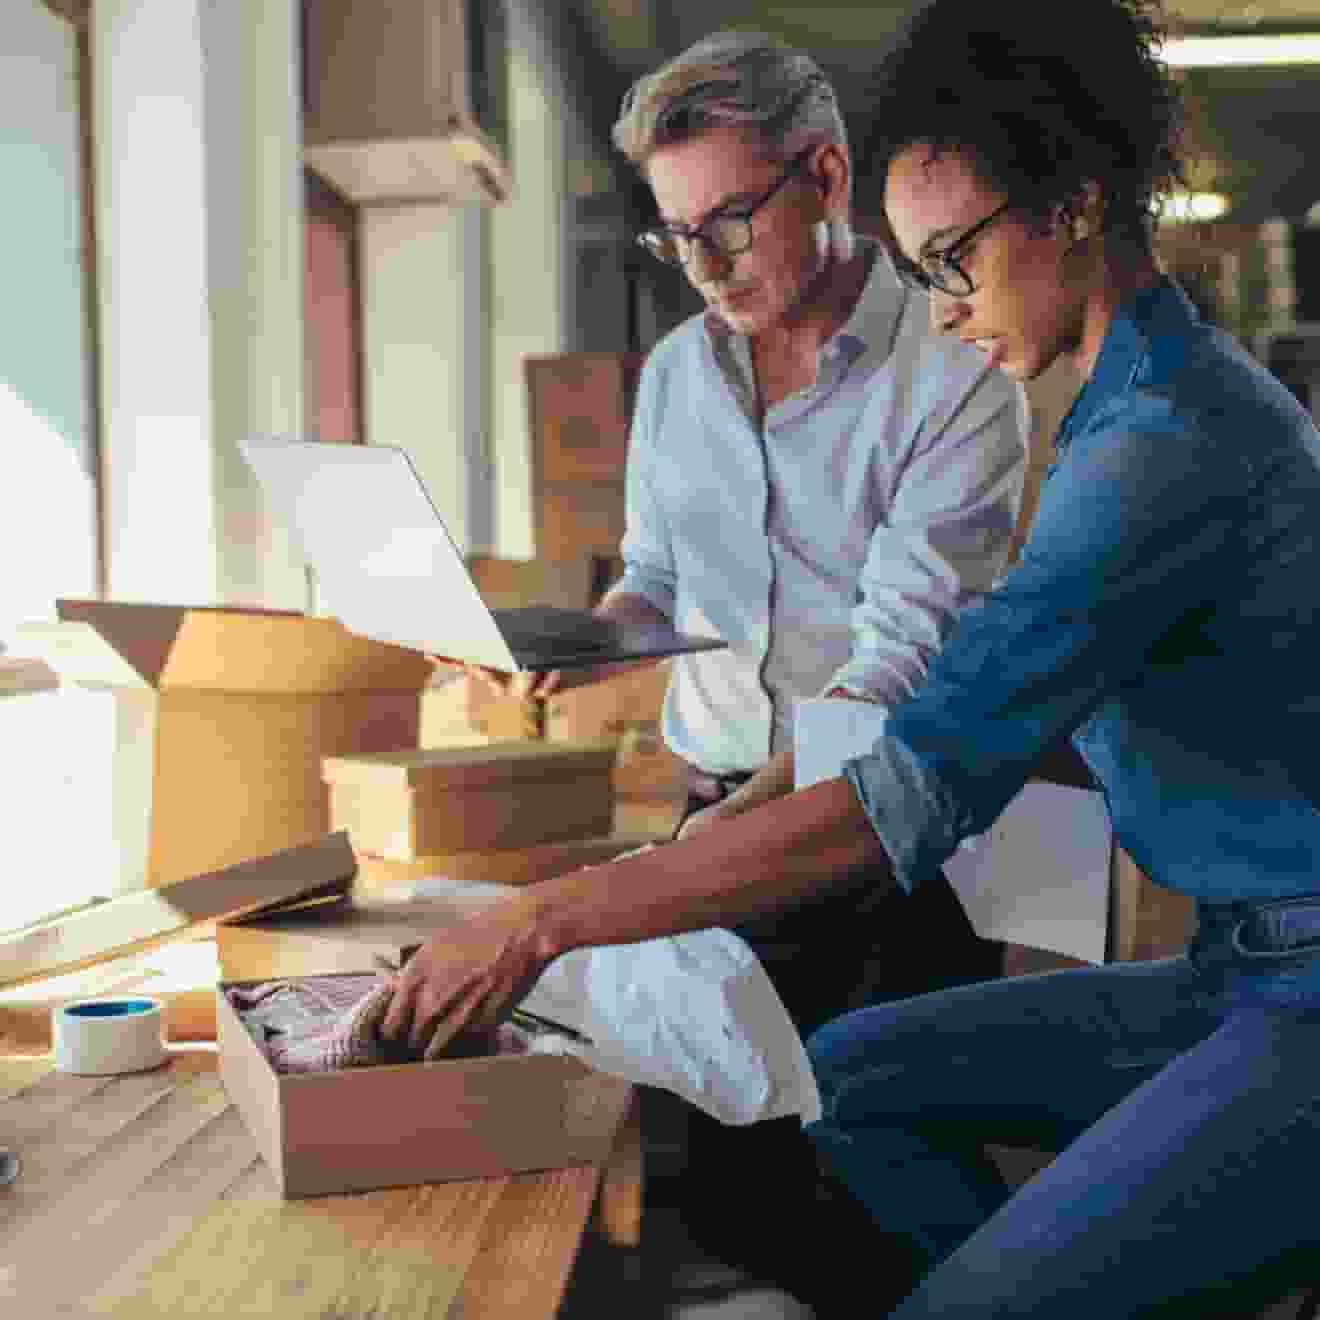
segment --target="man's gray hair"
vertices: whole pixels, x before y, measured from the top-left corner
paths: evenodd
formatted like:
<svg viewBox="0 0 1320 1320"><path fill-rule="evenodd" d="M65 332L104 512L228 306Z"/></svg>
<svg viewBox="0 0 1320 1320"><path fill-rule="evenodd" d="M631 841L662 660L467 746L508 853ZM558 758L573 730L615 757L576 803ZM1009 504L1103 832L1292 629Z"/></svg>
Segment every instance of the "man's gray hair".
<svg viewBox="0 0 1320 1320"><path fill-rule="evenodd" d="M729 31L711 34L633 85L625 97L612 136L615 145L637 166L643 169L652 151L692 139L713 128L730 126L749 130L769 153L785 160L816 144L846 144L846 132L832 85L810 57L761 32Z"/></svg>

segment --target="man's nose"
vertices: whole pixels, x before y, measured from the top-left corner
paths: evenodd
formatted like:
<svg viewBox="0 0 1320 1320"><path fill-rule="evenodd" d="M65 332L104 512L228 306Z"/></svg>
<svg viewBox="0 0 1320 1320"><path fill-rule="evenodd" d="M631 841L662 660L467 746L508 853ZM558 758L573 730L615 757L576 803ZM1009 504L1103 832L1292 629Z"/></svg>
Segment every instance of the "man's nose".
<svg viewBox="0 0 1320 1320"><path fill-rule="evenodd" d="M731 266L731 258L708 242L704 237L694 237L688 241L688 252L685 266L691 282L697 286L726 276Z"/></svg>

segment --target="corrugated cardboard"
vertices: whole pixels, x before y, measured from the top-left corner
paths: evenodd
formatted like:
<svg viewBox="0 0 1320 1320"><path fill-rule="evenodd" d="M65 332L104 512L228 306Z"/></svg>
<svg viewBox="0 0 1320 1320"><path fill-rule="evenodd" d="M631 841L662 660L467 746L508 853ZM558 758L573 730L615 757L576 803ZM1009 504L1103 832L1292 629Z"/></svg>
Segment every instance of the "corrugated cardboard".
<svg viewBox="0 0 1320 1320"><path fill-rule="evenodd" d="M552 355L530 355L524 359L532 440L533 475L537 483L623 481L629 426L642 356L636 353L576 352Z"/></svg>
<svg viewBox="0 0 1320 1320"><path fill-rule="evenodd" d="M631 1099L632 1084L594 1071L572 1057L533 1054L350 1069L320 1074L276 1074L223 994L230 981L217 986L217 1025L222 1082L250 1129L285 1198L292 1198L605 1162Z"/></svg>
<svg viewBox="0 0 1320 1320"><path fill-rule="evenodd" d="M420 689L432 676L432 665L418 653L351 635L335 620L280 612L65 600L57 602L60 622L22 625L22 650L41 657L66 681L65 698L79 701L87 734L70 771L88 777L89 799L105 807L98 817L77 823L104 858L106 882L116 894L156 886L269 853L324 834L330 821L320 762L327 755L417 746Z"/></svg>
<svg viewBox="0 0 1320 1320"><path fill-rule="evenodd" d="M202 874L158 888L128 894L0 939L0 985L53 976L148 948L229 917L323 899L333 902L346 900L357 868L346 834L339 833L218 871Z"/></svg>
<svg viewBox="0 0 1320 1320"><path fill-rule="evenodd" d="M597 737L614 738L618 743L614 779L616 796L625 799L680 799L685 791L686 765L665 746L660 730L661 713L670 675L671 661L639 668L593 683L551 694L545 701L544 737L551 742Z"/></svg>
<svg viewBox="0 0 1320 1320"><path fill-rule="evenodd" d="M589 740L553 745L540 740L513 740L472 747L427 749L326 759L323 770L331 791L331 816L335 829L347 829L358 852L408 862L426 854L524 846L609 833L613 815L612 767L615 749L610 741Z"/></svg>
<svg viewBox="0 0 1320 1320"><path fill-rule="evenodd" d="M495 691L479 678L454 670L441 670L422 693L418 744L423 747L472 746L494 741L535 739L542 736L542 704L539 700Z"/></svg>

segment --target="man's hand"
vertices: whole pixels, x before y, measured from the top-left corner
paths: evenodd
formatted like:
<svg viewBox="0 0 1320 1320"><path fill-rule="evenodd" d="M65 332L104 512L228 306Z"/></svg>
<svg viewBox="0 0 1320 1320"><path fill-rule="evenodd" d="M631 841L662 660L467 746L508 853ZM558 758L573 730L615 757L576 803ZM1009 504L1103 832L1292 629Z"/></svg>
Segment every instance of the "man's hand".
<svg viewBox="0 0 1320 1320"><path fill-rule="evenodd" d="M469 663L459 662L440 656L428 654L427 658L439 667L457 670L479 681L495 695L529 699L545 699L561 687L563 681L561 671L536 671L532 670L509 673Z"/></svg>
<svg viewBox="0 0 1320 1320"><path fill-rule="evenodd" d="M721 820L726 818L726 813L722 811L724 803L716 802L691 814L683 823L675 838L684 839L717 826Z"/></svg>
<svg viewBox="0 0 1320 1320"><path fill-rule="evenodd" d="M408 1043L414 1052L436 1060L450 1040L466 1029L491 1030L528 994L550 960L537 950L536 905L532 895L520 893L475 911L459 926L435 935L413 954L394 984L394 993L380 1028L382 1038Z"/></svg>

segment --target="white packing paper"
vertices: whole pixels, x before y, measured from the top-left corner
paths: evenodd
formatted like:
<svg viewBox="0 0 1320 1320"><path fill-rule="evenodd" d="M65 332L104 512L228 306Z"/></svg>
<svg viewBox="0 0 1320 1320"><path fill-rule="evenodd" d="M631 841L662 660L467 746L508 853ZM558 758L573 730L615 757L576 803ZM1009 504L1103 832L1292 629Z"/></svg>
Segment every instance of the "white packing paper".
<svg viewBox="0 0 1320 1320"><path fill-rule="evenodd" d="M986 834L967 839L943 868L978 935L1048 950L1095 963L1104 960L1112 833L1101 793L1034 781L1025 785ZM800 788L839 775L845 762L867 753L883 733L888 710L874 703L833 698L799 702L795 722L795 784Z"/></svg>
<svg viewBox="0 0 1320 1320"><path fill-rule="evenodd" d="M796 1114L809 1123L821 1116L819 1093L799 1034L760 961L747 943L727 929L712 928L648 941L575 950L554 960L523 1003L529 1011L576 1029L591 1041L590 1046L551 1033L537 1039L537 1050L557 1049L572 1054L602 1072L673 1091L724 1123L739 1125ZM438 876L414 882L415 896L452 899L466 890L469 902L516 891L512 886L486 884L470 886Z"/></svg>

